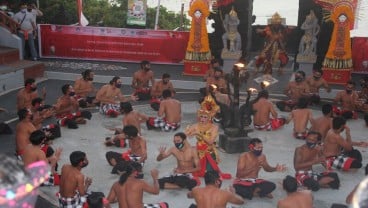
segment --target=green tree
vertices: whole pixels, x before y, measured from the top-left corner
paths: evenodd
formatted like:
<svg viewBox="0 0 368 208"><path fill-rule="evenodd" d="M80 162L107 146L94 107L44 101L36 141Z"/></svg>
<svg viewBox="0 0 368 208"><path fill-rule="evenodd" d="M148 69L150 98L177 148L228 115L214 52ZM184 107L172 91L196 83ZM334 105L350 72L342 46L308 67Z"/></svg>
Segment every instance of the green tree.
<svg viewBox="0 0 368 208"><path fill-rule="evenodd" d="M83 13L88 20L90 26L97 26L95 25L110 27L119 27L121 28L126 27L127 11L128 0L83 0ZM64 24L66 25L78 23L77 6L76 0L42 0L40 3L40 8L44 14L43 18L38 18L38 23L60 24ZM166 7L160 6L159 29L172 30L180 26L180 14L168 11ZM153 29L155 22L156 8L147 8L147 18L146 29ZM189 25L189 20L184 16L184 25Z"/></svg>

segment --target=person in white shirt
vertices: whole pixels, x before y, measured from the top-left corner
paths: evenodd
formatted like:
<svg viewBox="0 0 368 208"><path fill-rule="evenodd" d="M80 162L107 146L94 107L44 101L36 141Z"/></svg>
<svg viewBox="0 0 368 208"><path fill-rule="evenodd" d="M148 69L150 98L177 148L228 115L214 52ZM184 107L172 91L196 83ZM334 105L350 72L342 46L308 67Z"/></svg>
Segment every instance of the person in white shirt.
<svg viewBox="0 0 368 208"><path fill-rule="evenodd" d="M26 40L30 49L31 59L35 61L37 60L37 54L34 41L34 34L36 30L36 23L35 23L33 14L27 11L27 4L23 3L20 6L20 11L13 16L12 18L19 24L18 35L22 40L22 46L24 50L25 42Z"/></svg>

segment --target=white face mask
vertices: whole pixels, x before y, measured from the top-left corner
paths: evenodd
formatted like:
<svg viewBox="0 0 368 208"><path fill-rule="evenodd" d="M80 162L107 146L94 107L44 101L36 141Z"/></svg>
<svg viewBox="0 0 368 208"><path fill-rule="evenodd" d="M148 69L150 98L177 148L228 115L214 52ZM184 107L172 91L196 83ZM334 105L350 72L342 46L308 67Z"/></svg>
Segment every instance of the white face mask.
<svg viewBox="0 0 368 208"><path fill-rule="evenodd" d="M25 13L27 10L28 9L24 8L20 10L22 11L20 12Z"/></svg>

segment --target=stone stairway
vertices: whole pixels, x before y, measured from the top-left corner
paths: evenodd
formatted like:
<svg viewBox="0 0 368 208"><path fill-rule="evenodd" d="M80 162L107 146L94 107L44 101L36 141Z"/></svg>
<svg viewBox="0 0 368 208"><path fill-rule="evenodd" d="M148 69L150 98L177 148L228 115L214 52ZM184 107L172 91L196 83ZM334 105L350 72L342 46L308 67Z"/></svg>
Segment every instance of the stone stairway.
<svg viewBox="0 0 368 208"><path fill-rule="evenodd" d="M27 78L32 78L36 79L44 77L44 71L45 67L43 63L37 61L19 60L19 53L18 49L11 48L2 46L0 46L0 94L6 93L10 91L24 86L24 80L29 79Z"/></svg>

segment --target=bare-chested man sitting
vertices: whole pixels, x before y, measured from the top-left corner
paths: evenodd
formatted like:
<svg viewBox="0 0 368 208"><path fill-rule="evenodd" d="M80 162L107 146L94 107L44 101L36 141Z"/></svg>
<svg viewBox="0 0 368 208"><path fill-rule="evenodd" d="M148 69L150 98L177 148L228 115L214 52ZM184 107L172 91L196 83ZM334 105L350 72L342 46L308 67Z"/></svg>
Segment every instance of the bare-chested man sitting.
<svg viewBox="0 0 368 208"><path fill-rule="evenodd" d="M124 126L123 130L124 138L128 139L129 146L130 148L127 152L121 153L110 151L106 153L106 158L109 164L113 166L120 162L127 161L132 161L137 162L143 165L144 163L147 158L147 153L146 140L138 134L138 130L135 126L129 125L125 126Z"/></svg>
<svg viewBox="0 0 368 208"><path fill-rule="evenodd" d="M32 122L33 118L32 112L29 110L25 108L19 110L17 114L20 122L16 125L15 135L16 141L16 155L17 155L19 159L21 159L25 149L28 144L30 144L29 138L30 138L31 133L35 131L36 129Z"/></svg>
<svg viewBox="0 0 368 208"><path fill-rule="evenodd" d="M271 193L276 187L275 183L265 180L259 178L259 172L261 168L268 172L273 172L277 171L280 172L284 172L286 169L285 165L281 165L277 164L275 167L271 167L268 163L266 156L262 153L263 149L263 145L261 140L257 138L252 138L249 143L249 152L246 152L240 155L237 166L236 178L233 184L237 194L247 199L251 199L255 196L264 197L273 197Z"/></svg>
<svg viewBox="0 0 368 208"><path fill-rule="evenodd" d="M145 115L137 111L133 110L133 108L130 102L122 102L121 105L121 109L123 113L123 118L122 122L123 126L127 126L130 125L135 126L138 130L138 134L141 135L141 123L145 123L148 119L148 116ZM115 135L117 135L113 138L107 137L105 143L107 146L114 145L118 147L126 147L125 136L122 130L123 129L112 129L115 130Z"/></svg>
<svg viewBox="0 0 368 208"><path fill-rule="evenodd" d="M327 133L332 127L332 118L333 114L332 109L332 105L330 104L324 104L322 107L322 111L323 115L317 118L312 120L312 125L310 129L312 131L313 131L317 132L321 134L322 142L323 143L324 143L324 139Z"/></svg>
<svg viewBox="0 0 368 208"><path fill-rule="evenodd" d="M322 148L319 144L321 141L321 136L318 132L310 131L306 138L306 143L300 146L295 149L294 158L294 167L296 172L295 176L299 184L304 186L313 191L319 191L320 187L325 188L339 189L340 184L339 178L337 174L331 171L319 173L313 171L313 165L320 164L325 162L325 158L322 153Z"/></svg>
<svg viewBox="0 0 368 208"><path fill-rule="evenodd" d="M355 90L355 82L351 81L348 81L345 87L345 90L338 92L334 100L335 103L337 104L341 103L341 107L334 107L334 114L338 116L342 116L346 119L357 119L358 115L356 111L356 104L358 101L358 94Z"/></svg>
<svg viewBox="0 0 368 208"><path fill-rule="evenodd" d="M276 104L280 111L284 111L289 112L293 110L297 103L300 97L308 97L310 92L308 84L305 81L305 73L302 71L297 71L295 74L295 81L293 81L289 82L284 92L289 98L289 100L285 101L278 101Z"/></svg>
<svg viewBox="0 0 368 208"><path fill-rule="evenodd" d="M74 84L74 88L78 102L80 107L83 108L94 106L96 102L95 99L95 95L96 91L93 85L94 72L92 72L92 71L88 69L81 73L82 77L77 79Z"/></svg>
<svg viewBox="0 0 368 208"><path fill-rule="evenodd" d="M279 128L285 123L285 119L281 118L278 118L278 115L274 108L273 104L268 100L269 94L267 90L264 90L260 91L257 97L253 102L252 107L254 112L253 119L254 128L258 130L265 130L269 131L271 130L275 130ZM272 119L270 118L270 114L272 115Z"/></svg>
<svg viewBox="0 0 368 208"><path fill-rule="evenodd" d="M362 157L361 153L357 150L352 148L355 146L359 146L366 147L368 143L364 142L353 142L351 138L350 132L350 128L346 124L346 120L342 117L335 117L332 121L332 129L329 130L326 136L323 150L323 154L326 159L326 168L329 170L333 168L334 169L347 171L351 169L357 169L362 167ZM346 136L345 140L340 134L345 131Z"/></svg>
<svg viewBox="0 0 368 208"><path fill-rule="evenodd" d="M170 76L168 73L164 73L162 76L162 80L155 82L153 86L152 85L151 96L152 98L150 103L152 108L157 111L159 110L159 108L161 100L162 92L167 89L169 89L174 97L175 93L175 91L172 83L170 80Z"/></svg>
<svg viewBox="0 0 368 208"><path fill-rule="evenodd" d="M214 75L215 70L216 68L220 68L220 64L218 60L216 59L212 59L210 62L210 67L206 72L203 78L205 82L206 81L208 81L206 80L210 77L213 77Z"/></svg>
<svg viewBox="0 0 368 208"><path fill-rule="evenodd" d="M183 132L179 132L174 135L174 143L175 147L172 147L166 151L166 147L160 147L159 152L160 152L156 159L158 162L172 155L177 159L177 166L171 175L159 179L159 184L161 189L174 189L187 188L190 190L198 184L198 179L193 177L192 173L200 170L200 166L199 161L198 154L195 148L191 147L190 143L186 140L186 136Z"/></svg>
<svg viewBox="0 0 368 208"><path fill-rule="evenodd" d="M70 154L70 159L71 165L67 164L63 165L61 172L62 177L61 177L58 196L59 198L59 207L64 208L73 207L77 208L78 207L82 207L86 201L86 197L87 191L92 182L91 178L87 177L81 173L81 169L88 165L88 161L87 157L85 153L80 151L75 151Z"/></svg>
<svg viewBox="0 0 368 208"><path fill-rule="evenodd" d="M163 91L162 95L164 99L161 102L160 107L158 113L158 117L155 118L151 116L147 122L147 125L148 129L157 128L159 128L164 131L169 131L173 130L173 131L177 130L180 126L181 118L181 102L176 99L172 98L172 94L170 90L168 89Z"/></svg>
<svg viewBox="0 0 368 208"><path fill-rule="evenodd" d="M289 117L286 122L287 123L288 123L292 120L294 124L293 132L293 136L297 139L305 139L306 136L308 132L308 120L311 124L313 120L312 112L311 110L307 108L308 104L308 99L305 97L301 97L298 101L297 108L291 112Z"/></svg>
<svg viewBox="0 0 368 208"><path fill-rule="evenodd" d="M158 195L160 191L158 181L158 176L159 172L155 169L151 170L151 174L153 181L152 186L143 180L135 178L138 173L139 172L129 165L124 167L126 168L123 170L118 182L115 182L112 186L109 194L107 198L110 203L114 203L118 202L120 208L167 208L169 207L167 203L163 202L155 204L147 204L143 203L143 195L145 192L151 194Z"/></svg>
<svg viewBox="0 0 368 208"><path fill-rule="evenodd" d="M30 109L31 107L31 103L34 98L38 97L37 87L34 79L30 78L25 81L25 87L18 92L17 95L17 110L19 110L23 108L27 108ZM46 94L46 92L44 88L43 90L43 98L45 98Z"/></svg>
<svg viewBox="0 0 368 208"><path fill-rule="evenodd" d="M209 86L213 84L216 85L218 90L222 93L226 94L228 93L228 89L227 82L223 76L223 70L219 68L215 68L214 72L214 76L212 77L208 77L206 82L206 86L207 94L209 91Z"/></svg>
<svg viewBox="0 0 368 208"><path fill-rule="evenodd" d="M320 100L319 91L321 87L323 87L325 88L327 92L331 92L331 89L327 82L323 77L322 79L323 71L320 69L315 69L314 68L313 73L311 76L307 77L306 82L308 84L310 91L310 95L309 97L311 102L309 103L318 104L319 104Z"/></svg>
<svg viewBox="0 0 368 208"><path fill-rule="evenodd" d="M62 86L62 90L63 96L59 97L55 106L56 117L59 119L58 123L62 126L66 126L69 128L74 129L78 128L78 124L85 124L86 120L84 119L91 119L92 115L89 111L79 111L79 106L77 101L75 98L75 93L73 88L70 84L66 84Z"/></svg>
<svg viewBox="0 0 368 208"><path fill-rule="evenodd" d="M101 87L98 91L96 95L96 100L100 102L100 113L111 117L115 117L119 115L121 111L120 108L120 103L123 102L127 102L128 100L122 93L120 87L121 89L122 83L120 77L116 76L109 82L110 83ZM135 96L132 95L130 98L132 100L136 100Z"/></svg>
<svg viewBox="0 0 368 208"><path fill-rule="evenodd" d="M134 95L138 97L138 100L149 100L151 97L151 87L154 86L155 81L154 76L154 74L150 67L150 62L145 60L141 62L141 68L133 74L132 81L132 86L135 90L135 91ZM150 83L151 81L151 86L149 85Z"/></svg>
<svg viewBox="0 0 368 208"><path fill-rule="evenodd" d="M244 199L240 196L236 194L234 188L230 186L229 190L225 190L221 189L222 181L218 172L214 171L209 171L205 173L204 179L206 186L204 187L195 187L192 191L187 194L188 198L195 198L196 205L191 204L190 208L225 208L228 203L236 204L237 205L241 205L245 203Z"/></svg>
<svg viewBox="0 0 368 208"><path fill-rule="evenodd" d="M44 132L40 130L35 130L37 131L32 132L29 139L31 143L26 146L23 156L22 155L24 165L25 167L35 162L40 161L45 161L45 162L50 164L51 168L51 172L49 176L49 179L42 184L44 185L59 185L60 181L60 177L58 173L56 171L57 162L60 158L61 153L62 149L58 148L52 156L48 157L47 156L45 152L43 147L47 139L45 134Z"/></svg>
<svg viewBox="0 0 368 208"><path fill-rule="evenodd" d="M361 89L358 95L359 96L358 100L356 104L356 107L358 111L361 111L365 113L368 113L368 76L365 76L364 78L360 80L360 83Z"/></svg>
<svg viewBox="0 0 368 208"><path fill-rule="evenodd" d="M294 207L303 208L313 208L313 196L311 192L307 190L298 191L298 187L297 180L291 176L287 175L283 181L283 189L287 192L287 196L284 198L279 200L277 206L277 208L296 208Z"/></svg>

